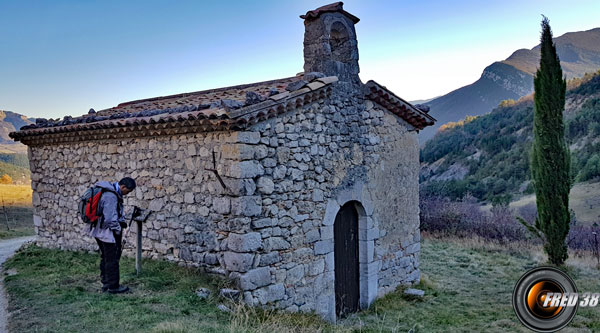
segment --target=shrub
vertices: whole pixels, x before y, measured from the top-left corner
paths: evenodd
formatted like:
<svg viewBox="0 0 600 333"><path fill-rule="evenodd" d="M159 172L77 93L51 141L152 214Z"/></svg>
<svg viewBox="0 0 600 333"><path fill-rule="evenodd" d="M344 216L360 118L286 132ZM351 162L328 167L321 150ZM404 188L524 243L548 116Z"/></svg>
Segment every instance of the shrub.
<svg viewBox="0 0 600 333"><path fill-rule="evenodd" d="M1 178L0 176L0 184L12 184L12 179L8 174L4 174Z"/></svg>
<svg viewBox="0 0 600 333"><path fill-rule="evenodd" d="M515 216L520 216L532 225L537 217L537 210L534 203L518 208L516 212L506 205L498 205L491 208L489 212L483 211L473 198L466 198L461 201L452 201L446 198L435 196L427 196L420 199L420 212L421 230L442 236L449 236L469 238L476 236L484 239L503 244L513 241L526 241L541 245L541 240L533 236L516 220ZM594 231L600 236L600 227L584 225L572 225L567 240L568 247L577 251L594 251Z"/></svg>

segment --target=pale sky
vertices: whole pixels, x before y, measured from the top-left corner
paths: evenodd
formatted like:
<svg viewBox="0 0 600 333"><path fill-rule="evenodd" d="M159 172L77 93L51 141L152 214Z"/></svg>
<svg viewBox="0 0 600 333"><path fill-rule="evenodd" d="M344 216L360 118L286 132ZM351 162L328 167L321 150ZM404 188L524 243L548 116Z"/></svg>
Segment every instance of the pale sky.
<svg viewBox="0 0 600 333"><path fill-rule="evenodd" d="M0 0L0 109L13 111L32 117L58 118L67 115L77 116L86 113L89 108L100 110L131 100L255 82L292 76L301 71L303 66L302 49L304 25L298 16L329 1L120 1L44 1ZM531 48L538 44L541 14L549 17L555 38L567 32L588 30L599 26L600 1L367 1L352 0L344 2L344 8L361 19L356 26L360 56L361 79L365 82L372 78L408 101L442 95L477 80L486 66L504 59L518 48Z"/></svg>

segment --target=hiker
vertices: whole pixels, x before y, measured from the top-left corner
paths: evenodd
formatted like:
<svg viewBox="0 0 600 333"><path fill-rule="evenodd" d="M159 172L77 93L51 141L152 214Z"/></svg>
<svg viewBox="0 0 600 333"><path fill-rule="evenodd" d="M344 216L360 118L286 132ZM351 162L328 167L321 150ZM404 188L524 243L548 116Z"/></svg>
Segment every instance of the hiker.
<svg viewBox="0 0 600 333"><path fill-rule="evenodd" d="M98 205L98 209L100 216L96 224L91 226L90 236L94 237L100 249L101 255L100 269L102 284L102 292L106 292L115 294L129 291L128 287L119 284L119 263L122 251L122 241L123 229L127 227L123 213L123 197L135 189L136 185L134 179L126 177L117 182L100 181L94 185L103 190Z"/></svg>

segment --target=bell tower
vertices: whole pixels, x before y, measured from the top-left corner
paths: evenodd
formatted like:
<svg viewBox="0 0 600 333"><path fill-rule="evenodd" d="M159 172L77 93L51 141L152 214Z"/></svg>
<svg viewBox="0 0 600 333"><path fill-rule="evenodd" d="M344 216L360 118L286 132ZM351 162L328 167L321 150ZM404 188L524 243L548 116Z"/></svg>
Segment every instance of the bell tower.
<svg viewBox="0 0 600 333"><path fill-rule="evenodd" d="M304 72L321 72L329 76L334 75L341 81L360 85L358 60L359 58L356 34L354 25L359 22L359 18L345 11L342 2L337 2L309 11L304 15L299 16L304 20L305 29L304 40Z"/></svg>

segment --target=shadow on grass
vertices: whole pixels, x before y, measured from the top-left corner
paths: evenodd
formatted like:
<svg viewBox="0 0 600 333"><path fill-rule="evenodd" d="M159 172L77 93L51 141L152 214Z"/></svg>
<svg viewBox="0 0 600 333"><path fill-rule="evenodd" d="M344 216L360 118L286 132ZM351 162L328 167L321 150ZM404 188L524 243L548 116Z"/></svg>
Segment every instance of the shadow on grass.
<svg viewBox="0 0 600 333"><path fill-rule="evenodd" d="M5 264L17 274L6 277L6 285L10 300L10 329L16 332L122 332L354 332L445 332L460 331L527 332L515 317L511 304L512 289L519 277L528 269L541 263L546 259L534 248L516 248L504 249L500 246L468 240L449 240L424 238L420 257L422 277L420 283L413 287L426 291L423 299L404 295L402 287L377 300L369 309L340 320L337 325L330 325L314 315L289 313L249 307L217 297L219 288L227 286L227 281L206 275L197 269L180 267L166 261L144 260L144 272L139 277L135 275L134 260L123 257L121 268L122 283L131 286L132 292L123 296L99 293L99 256L95 254L51 250L30 246L18 253ZM567 265L580 290L596 292L600 289L600 274L596 268L573 259ZM595 307L579 311L571 326L599 331L600 314ZM208 288L213 292L208 299L201 299L194 294L199 286ZM216 307L225 303L231 310L230 314L222 312Z"/></svg>
<svg viewBox="0 0 600 333"><path fill-rule="evenodd" d="M131 287L132 293L117 295L100 293L99 270L99 256L94 254L44 249L36 246L29 246L19 252L6 263L6 268L16 270L16 275L6 276L5 283L10 298L9 309L12 314L9 324L10 329L16 332L32 331L41 332L61 332L65 331L84 332L199 332L262 332L267 328L273 331L321 331L327 324L315 316L285 313L248 307L217 297L220 288L229 286L227 281L204 274L198 269L180 267L167 261L145 260L142 274L137 276L135 272L135 260L124 257L121 262L121 283ZM194 292L200 287L204 287L213 291L208 299L199 298ZM224 302L233 313L222 313L216 306Z"/></svg>

